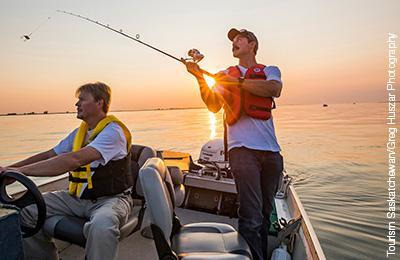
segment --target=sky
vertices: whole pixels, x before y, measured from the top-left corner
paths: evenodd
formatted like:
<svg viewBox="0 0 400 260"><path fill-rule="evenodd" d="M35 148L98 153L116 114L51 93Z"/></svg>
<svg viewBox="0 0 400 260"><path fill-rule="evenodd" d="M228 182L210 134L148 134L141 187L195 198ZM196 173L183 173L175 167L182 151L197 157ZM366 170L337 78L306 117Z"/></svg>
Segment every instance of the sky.
<svg viewBox="0 0 400 260"><path fill-rule="evenodd" d="M75 111L75 89L88 82L102 81L111 86L113 92L111 110L144 109L182 107L203 107L195 79L188 73L182 64L120 35L83 20L56 12L57 9L73 12L122 30L131 35L139 34L141 40L179 57L185 57L188 49L197 48L205 55L200 67L215 73L239 62L231 54L231 44L226 35L230 28L245 28L255 33L259 40L258 63L279 66L282 74L283 88L281 97L275 101L279 104L299 104L365 102L378 102L387 100L385 90L387 74L387 36L389 32L400 35L400 2L387 0L287 1L254 0L250 2L233 0L227 1L141 1L67 0L63 1L45 0L26 1L18 0L0 0L0 113ZM31 40L24 42L20 37L33 31ZM38 30L33 30L47 20Z"/></svg>

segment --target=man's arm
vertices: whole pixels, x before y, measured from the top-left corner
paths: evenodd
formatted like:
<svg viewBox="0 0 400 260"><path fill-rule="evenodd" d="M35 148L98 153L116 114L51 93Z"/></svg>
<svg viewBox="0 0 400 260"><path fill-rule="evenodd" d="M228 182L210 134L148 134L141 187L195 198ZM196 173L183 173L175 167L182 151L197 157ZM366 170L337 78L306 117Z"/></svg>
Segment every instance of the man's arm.
<svg viewBox="0 0 400 260"><path fill-rule="evenodd" d="M9 169L12 169L19 170L19 167L36 163L42 161L47 160L57 155L54 151L53 149L46 151L32 156L28 158L18 162L6 167L1 167L0 165L0 175L4 172ZM7 185L12 183L15 181L13 180L9 180L5 182Z"/></svg>
<svg viewBox="0 0 400 260"><path fill-rule="evenodd" d="M7 167L13 167L15 168L20 167L31 164L41 161L49 159L57 155L52 148L50 150L34 155L28 158L13 164Z"/></svg>
<svg viewBox="0 0 400 260"><path fill-rule="evenodd" d="M207 84L202 73L201 74L199 66L196 63L188 62L186 64L188 72L195 76L199 84L201 97L203 101L206 105L208 109L212 112L216 113L221 109L223 104L223 100L220 94L210 89Z"/></svg>
<svg viewBox="0 0 400 260"><path fill-rule="evenodd" d="M209 88L204 78L202 76L201 78L197 78L200 89L201 98L211 112L216 113L222 108L223 103L222 99L220 95Z"/></svg>
<svg viewBox="0 0 400 260"><path fill-rule="evenodd" d="M248 79L245 79L242 83L241 87L246 90L255 95L263 97L279 97L281 93L282 88L282 84L280 81L276 80L249 79ZM221 85L228 89L230 88L234 88L238 87L239 82L237 78L231 76L226 74L220 74L217 78L217 82Z"/></svg>
<svg viewBox="0 0 400 260"><path fill-rule="evenodd" d="M14 169L19 171L29 176L56 176L73 170L81 166L86 165L96 160L101 159L101 154L93 147L88 146L78 150L80 151L66 153L41 161L31 164L20 167L14 167Z"/></svg>
<svg viewBox="0 0 400 260"><path fill-rule="evenodd" d="M242 88L246 90L255 95L263 97L279 97L281 93L282 87L282 83L278 81L274 80L244 80L242 84Z"/></svg>

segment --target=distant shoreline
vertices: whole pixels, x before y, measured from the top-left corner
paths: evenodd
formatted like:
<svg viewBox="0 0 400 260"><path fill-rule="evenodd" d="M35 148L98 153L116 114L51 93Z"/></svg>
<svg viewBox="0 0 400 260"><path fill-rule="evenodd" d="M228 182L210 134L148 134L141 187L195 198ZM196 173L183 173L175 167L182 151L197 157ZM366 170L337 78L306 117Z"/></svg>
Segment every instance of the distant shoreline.
<svg viewBox="0 0 400 260"><path fill-rule="evenodd" d="M206 109L206 107L185 107L181 108L160 108L138 109L129 109L113 110L109 112L132 112L153 111L160 111L179 110L200 109ZM76 114L76 111L56 112L42 111L44 112L23 112L19 113L13 112L2 114L0 114L0 117L5 116L17 116L36 115L45 115L66 114ZM336 103L329 103L329 105L340 104L347 104L368 103L389 103L386 101L378 101L374 102L358 102ZM279 106L306 105L322 105L324 104L314 103L312 104L285 104ZM396 101L395 103L399 103L400 101Z"/></svg>
<svg viewBox="0 0 400 260"><path fill-rule="evenodd" d="M0 116L17 116L36 115L46 115L65 114L76 114L76 112L75 111L57 112L53 112L46 111L42 112L23 112L19 113L11 112L13 113L0 114ZM182 108L159 108L145 109L141 109L115 110L109 111L112 112L133 112L152 111L160 111L179 110L199 109L203 109L206 107L186 107Z"/></svg>

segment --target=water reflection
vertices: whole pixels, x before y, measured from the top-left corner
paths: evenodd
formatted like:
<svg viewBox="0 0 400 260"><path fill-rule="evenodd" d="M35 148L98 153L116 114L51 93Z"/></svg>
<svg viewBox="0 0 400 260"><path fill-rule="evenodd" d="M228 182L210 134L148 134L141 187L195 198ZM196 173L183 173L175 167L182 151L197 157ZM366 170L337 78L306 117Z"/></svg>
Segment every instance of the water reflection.
<svg viewBox="0 0 400 260"><path fill-rule="evenodd" d="M385 252L387 229L385 188L387 177L384 140L387 136L385 120L386 104L333 104L325 108L320 105L306 105L280 106L274 113L274 122L288 173L295 179L295 187L308 214L326 255L328 259L382 259ZM166 149L190 153L194 159L198 158L201 147L210 139L223 137L223 111L216 114L211 113L206 109L191 109L189 110L173 110L126 112L117 112L113 113L131 129L134 143L150 146L158 150ZM45 115L0 117L0 166L8 165L26 157L53 147L80 123L72 113L64 115ZM41 184L43 178L34 180Z"/></svg>
<svg viewBox="0 0 400 260"><path fill-rule="evenodd" d="M210 140L215 139L216 135L216 120L217 122L215 114L211 112L209 112L209 120L210 126L209 124L210 130Z"/></svg>

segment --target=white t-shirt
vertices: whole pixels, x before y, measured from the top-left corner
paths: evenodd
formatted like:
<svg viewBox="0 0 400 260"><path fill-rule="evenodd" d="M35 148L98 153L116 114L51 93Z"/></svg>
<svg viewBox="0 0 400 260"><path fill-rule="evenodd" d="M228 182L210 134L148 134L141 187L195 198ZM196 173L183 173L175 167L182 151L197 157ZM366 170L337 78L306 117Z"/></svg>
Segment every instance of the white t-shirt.
<svg viewBox="0 0 400 260"><path fill-rule="evenodd" d="M91 163L91 167L98 167L100 164L103 165L107 164L110 160L116 160L124 158L128 154L127 147L127 143L126 138L121 127L116 123L112 122L105 127L97 136L94 140L87 145L94 148L101 154L102 158ZM73 131L56 146L53 149L57 155L64 153L72 152L73 143L75 136L77 132L78 128ZM85 137L86 141L90 135L89 130Z"/></svg>
<svg viewBox="0 0 400 260"><path fill-rule="evenodd" d="M228 124L228 148L229 150L235 147L241 147L243 146L252 149L260 150L277 152L281 150L276 138L273 120L273 115L267 120L256 119L248 116L244 113L243 113L236 123L230 126ZM267 74L267 80L275 80L281 82L281 73L278 67L274 66L267 66L263 69L266 76ZM241 75L245 75L248 69L239 65ZM215 90L222 94L225 89L221 86L217 86Z"/></svg>

